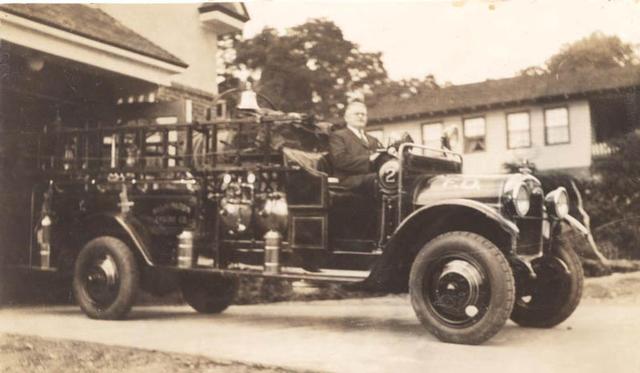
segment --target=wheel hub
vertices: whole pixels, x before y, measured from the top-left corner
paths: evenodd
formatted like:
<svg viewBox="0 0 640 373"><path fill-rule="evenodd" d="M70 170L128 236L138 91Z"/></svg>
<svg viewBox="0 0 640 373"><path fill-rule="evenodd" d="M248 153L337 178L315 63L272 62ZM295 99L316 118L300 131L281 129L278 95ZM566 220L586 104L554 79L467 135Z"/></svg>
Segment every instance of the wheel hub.
<svg viewBox="0 0 640 373"><path fill-rule="evenodd" d="M482 274L477 267L468 261L460 259L456 259L446 262L436 276L432 285L430 297L433 305L437 313L449 322L453 324L467 322L476 316L480 313L482 304L484 279Z"/></svg>
<svg viewBox="0 0 640 373"><path fill-rule="evenodd" d="M115 298L118 288L118 273L116 264L112 257L108 255L103 257L97 258L87 271L85 278L86 289L89 296L96 304L103 305L111 303Z"/></svg>

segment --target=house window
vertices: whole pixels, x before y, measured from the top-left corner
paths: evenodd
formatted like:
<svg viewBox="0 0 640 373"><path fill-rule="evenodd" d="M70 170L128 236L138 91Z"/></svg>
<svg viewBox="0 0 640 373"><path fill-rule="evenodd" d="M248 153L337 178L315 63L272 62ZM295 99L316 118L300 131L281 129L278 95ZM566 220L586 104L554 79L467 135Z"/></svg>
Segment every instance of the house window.
<svg viewBox="0 0 640 373"><path fill-rule="evenodd" d="M383 137L384 131L382 130L369 130L371 131L366 131L367 134L377 139L382 145L383 141Z"/></svg>
<svg viewBox="0 0 640 373"><path fill-rule="evenodd" d="M441 139L443 135L443 123L430 123L428 124L422 124L422 144L426 146L439 149L441 146Z"/></svg>
<svg viewBox="0 0 640 373"><path fill-rule="evenodd" d="M469 118L464 120L464 147L465 153L481 152L486 150L486 134L485 117L476 117L474 118Z"/></svg>
<svg viewBox="0 0 640 373"><path fill-rule="evenodd" d="M546 109L545 112L545 141L547 145L570 143L568 110L565 106L560 108Z"/></svg>
<svg viewBox="0 0 640 373"><path fill-rule="evenodd" d="M528 112L519 112L517 113L513 113L507 114L507 144L509 149L526 148L531 146L530 117Z"/></svg>
<svg viewBox="0 0 640 373"><path fill-rule="evenodd" d="M213 107L208 108L206 112L206 116L207 120L212 120L219 119L227 117L227 105L226 101L217 101Z"/></svg>

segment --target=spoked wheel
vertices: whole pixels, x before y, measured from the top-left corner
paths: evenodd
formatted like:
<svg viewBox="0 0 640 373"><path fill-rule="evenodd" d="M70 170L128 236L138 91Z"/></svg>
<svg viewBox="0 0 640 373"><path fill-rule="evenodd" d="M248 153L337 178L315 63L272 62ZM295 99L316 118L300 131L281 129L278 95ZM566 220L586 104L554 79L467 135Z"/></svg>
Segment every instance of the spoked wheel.
<svg viewBox="0 0 640 373"><path fill-rule="evenodd" d="M225 310L232 302L238 290L238 279L235 277L228 277L217 275L201 275L187 274L182 277L180 283L183 299L194 309L199 313L212 314L219 313Z"/></svg>
<svg viewBox="0 0 640 373"><path fill-rule="evenodd" d="M139 270L134 255L125 243L113 237L104 236L95 239L86 244L78 256L76 261L73 285L74 296L81 308L89 317L99 319L120 319L125 317L131 309L136 297L139 280Z"/></svg>
<svg viewBox="0 0 640 373"><path fill-rule="evenodd" d="M545 256L533 261L532 266L538 278L530 284L527 291L519 291L511 318L515 322L522 326L544 328L552 327L564 321L574 312L580 301L582 292L584 274L581 262L572 248L562 245L555 249L554 255Z"/></svg>
<svg viewBox="0 0 640 373"><path fill-rule="evenodd" d="M467 232L451 232L439 236L432 240L418 253L411 270L409 285L412 306L423 325L437 337L445 342L469 344L479 344L489 339L501 329L511 313L515 294L515 289L513 275L505 257L496 246L479 235Z"/></svg>

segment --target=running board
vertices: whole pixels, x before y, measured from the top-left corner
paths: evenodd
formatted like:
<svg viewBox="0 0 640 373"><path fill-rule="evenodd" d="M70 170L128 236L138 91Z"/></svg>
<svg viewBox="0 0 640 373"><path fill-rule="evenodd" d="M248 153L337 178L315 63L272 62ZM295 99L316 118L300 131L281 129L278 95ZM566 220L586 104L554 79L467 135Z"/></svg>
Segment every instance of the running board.
<svg viewBox="0 0 640 373"><path fill-rule="evenodd" d="M309 282L335 283L352 284L361 282L367 278L369 272L362 272L364 275L357 275L353 274L356 271L329 271L314 273L310 273L300 268L285 268L286 270L276 274L272 274L264 273L259 266L260 270L246 268L240 269L221 269L202 266L198 266L190 268L182 268L166 266L158 266L157 269L178 272L228 275L233 276L246 276L264 278L272 278L295 281L302 280ZM352 273L351 275L343 274L339 272L347 272Z"/></svg>
<svg viewBox="0 0 640 373"><path fill-rule="evenodd" d="M8 264L10 265L0 265L0 269L6 269L23 271L28 272L54 273L62 273L55 267L51 267L43 268L39 266L23 265L22 264L18 265L12 265Z"/></svg>

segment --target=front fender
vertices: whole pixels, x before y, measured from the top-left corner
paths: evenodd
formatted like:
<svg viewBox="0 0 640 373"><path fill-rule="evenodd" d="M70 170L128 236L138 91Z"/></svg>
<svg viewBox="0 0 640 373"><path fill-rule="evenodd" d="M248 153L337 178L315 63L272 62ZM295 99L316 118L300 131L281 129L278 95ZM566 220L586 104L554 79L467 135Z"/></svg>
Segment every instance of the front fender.
<svg viewBox="0 0 640 373"><path fill-rule="evenodd" d="M440 207L444 207L448 206L453 207L460 207L470 209L478 212L497 223L504 231L514 238L516 238L519 232L519 230L515 223L503 217L499 212L483 203L477 201L466 199L453 199L434 202L424 205L416 210L405 218L394 232L394 236L406 226L413 219L427 211Z"/></svg>
<svg viewBox="0 0 640 373"><path fill-rule="evenodd" d="M403 220L385 246L381 256L374 266L364 285L370 289L395 292L406 291L409 270L418 251L428 242L437 236L450 231L467 231L479 234L491 241L504 252L508 253L513 251L519 231L516 225L499 214L499 212L486 205L476 201L463 199L451 199L427 204L417 209Z"/></svg>
<svg viewBox="0 0 640 373"><path fill-rule="evenodd" d="M581 234L587 241L592 252L602 263L607 264L608 260L600 251L589 228L571 215L567 215L563 220L565 222L570 225L573 229Z"/></svg>

